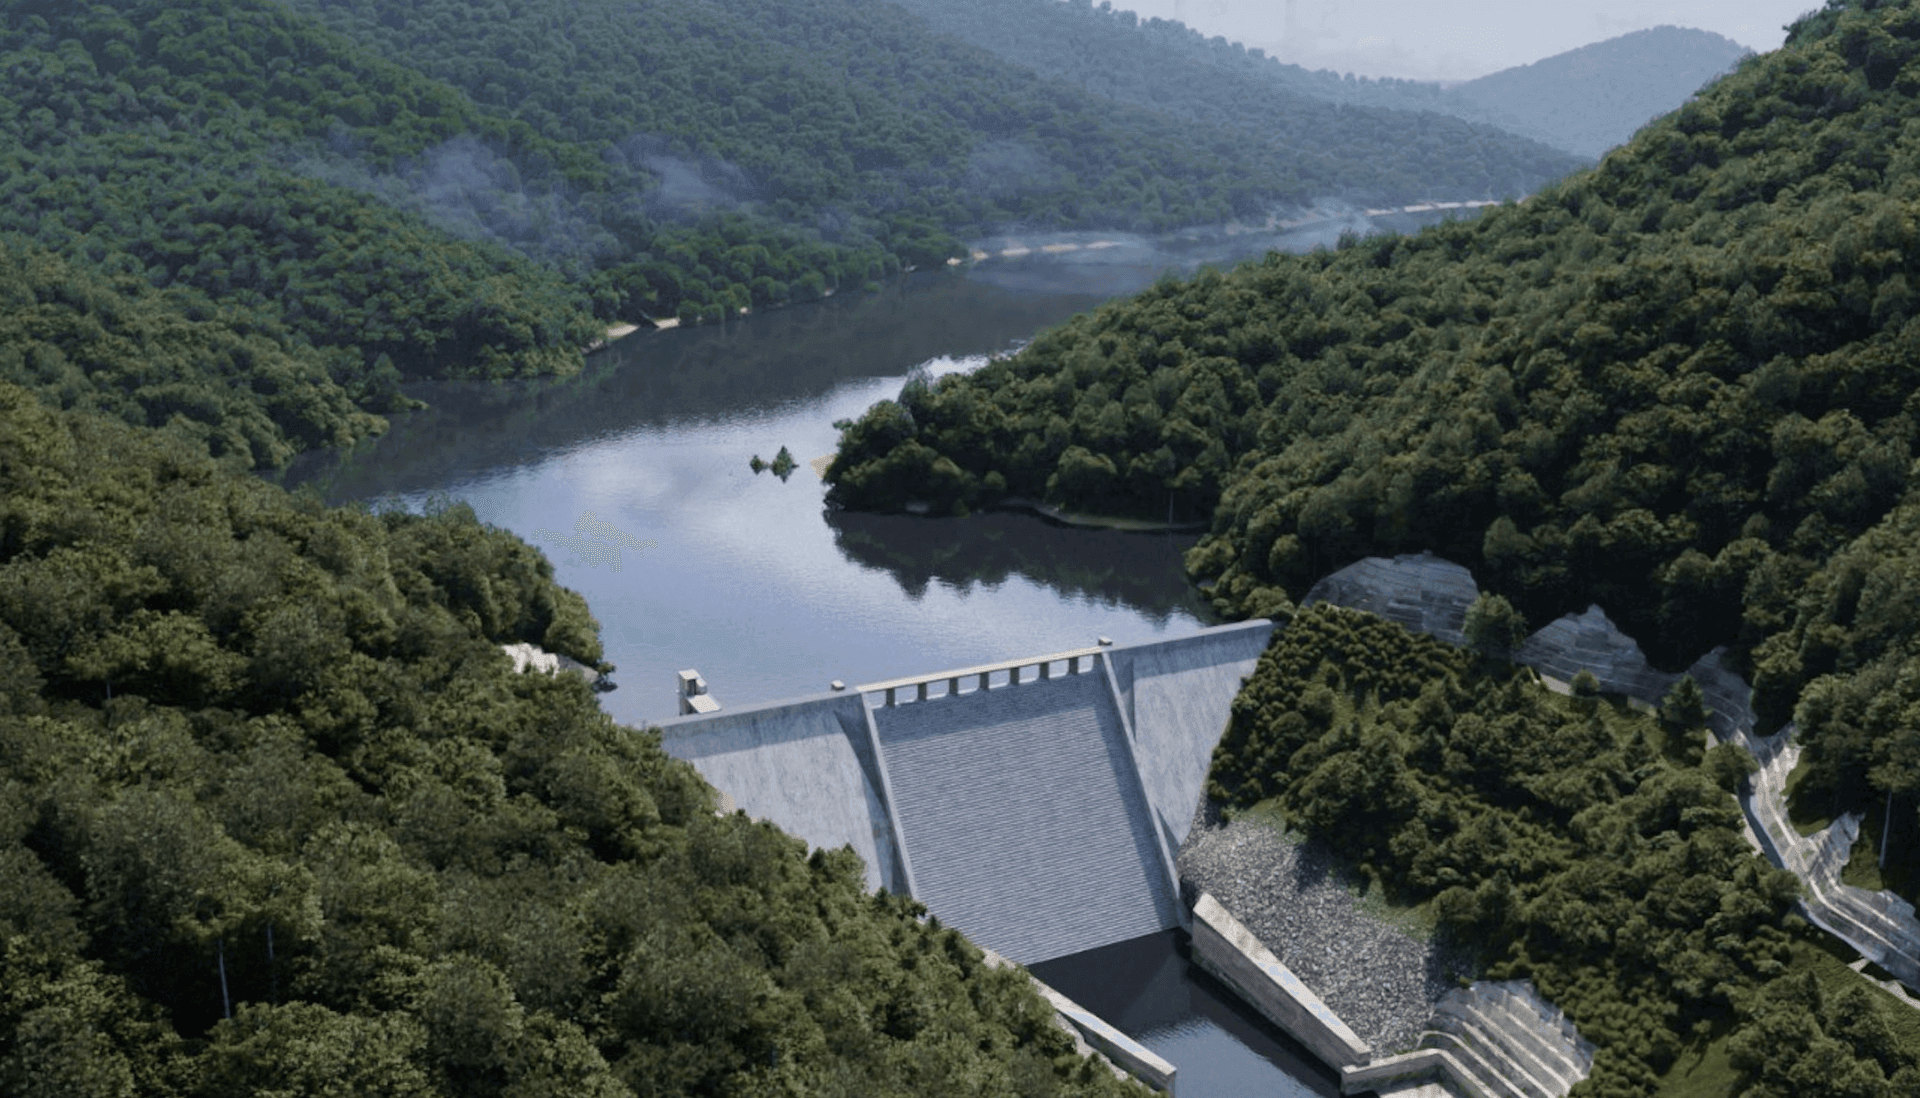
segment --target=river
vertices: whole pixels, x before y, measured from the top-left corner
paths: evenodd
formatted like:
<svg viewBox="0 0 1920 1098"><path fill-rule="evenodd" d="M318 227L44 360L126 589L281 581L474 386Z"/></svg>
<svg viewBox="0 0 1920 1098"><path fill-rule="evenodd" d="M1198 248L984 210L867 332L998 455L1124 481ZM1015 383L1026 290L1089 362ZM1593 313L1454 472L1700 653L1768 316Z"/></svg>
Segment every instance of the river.
<svg viewBox="0 0 1920 1098"><path fill-rule="evenodd" d="M549 553L560 582L584 595L599 622L616 689L599 697L613 719L636 727L677 713L676 672L696 668L723 707L770 701L900 676L1088 646L1104 635L1119 644L1187 633L1217 620L1181 571L1181 556L1197 536L1068 529L1029 515L994 513L959 519L829 512L810 460L834 450L837 419L856 417L875 401L897 395L910 370L969 370L1103 300L1147 287L1162 271L1276 247L1297 249L1326 242L1348 223L1335 220L1277 235L1177 241L1177 250L1099 234L994 242L1002 255L961 268L911 274L876 294L848 295L694 328L638 332L591 356L584 373L567 381L406 385L430 409L395 417L391 432L348 453L302 458L280 479L288 488L311 482L331 505L359 501L418 510L437 493L468 502L482 521L511 530ZM1081 989L1108 1010L1141 1020L1134 1035L1183 1066L1179 1091L1186 1098L1242 1094L1333 1094L1329 1076L1218 997L1165 942L1142 942L1130 956L1144 977L1127 988L1093 984ZM785 445L799 465L786 480L750 470L750 457L770 459ZM1077 966L1054 961L1063 982L1110 965ZM609 556L580 541L582 529L619 548Z"/></svg>

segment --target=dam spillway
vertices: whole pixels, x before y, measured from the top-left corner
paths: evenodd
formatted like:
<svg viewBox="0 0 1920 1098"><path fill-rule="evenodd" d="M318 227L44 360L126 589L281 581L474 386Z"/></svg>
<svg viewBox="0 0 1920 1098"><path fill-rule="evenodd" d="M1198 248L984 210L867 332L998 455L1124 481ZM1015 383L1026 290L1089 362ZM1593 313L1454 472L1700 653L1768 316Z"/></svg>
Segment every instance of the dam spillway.
<svg viewBox="0 0 1920 1098"><path fill-rule="evenodd" d="M1033 964L1184 925L1172 856L1186 836L1234 696L1271 638L1274 623L1260 619L1154 642L1092 648L920 675L807 698L661 721L664 750L693 764L735 806L822 848L850 845L866 864L868 885L913 895L943 920L1018 963Z"/></svg>
<svg viewBox="0 0 1920 1098"><path fill-rule="evenodd" d="M895 793L900 825L913 856L918 899L945 920L1022 964L1079 952L1089 943L1106 944L1151 934L1178 923L1175 891L1104 674L1085 673L873 710Z"/></svg>

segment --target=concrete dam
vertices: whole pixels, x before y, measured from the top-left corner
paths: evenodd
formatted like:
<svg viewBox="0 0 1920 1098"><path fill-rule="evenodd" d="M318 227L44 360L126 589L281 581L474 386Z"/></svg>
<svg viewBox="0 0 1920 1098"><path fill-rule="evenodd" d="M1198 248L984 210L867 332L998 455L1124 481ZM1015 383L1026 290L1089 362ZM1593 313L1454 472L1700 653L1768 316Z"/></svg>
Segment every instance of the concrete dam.
<svg viewBox="0 0 1920 1098"><path fill-rule="evenodd" d="M1120 646L1107 645L904 678L778 703L686 716L661 722L665 751L692 764L737 807L822 848L850 845L866 861L868 886L909 894L975 941L1023 965L1063 957L1187 924L1172 858L1187 834L1234 697L1272 636L1273 622L1259 620L1209 629L1184 637Z"/></svg>

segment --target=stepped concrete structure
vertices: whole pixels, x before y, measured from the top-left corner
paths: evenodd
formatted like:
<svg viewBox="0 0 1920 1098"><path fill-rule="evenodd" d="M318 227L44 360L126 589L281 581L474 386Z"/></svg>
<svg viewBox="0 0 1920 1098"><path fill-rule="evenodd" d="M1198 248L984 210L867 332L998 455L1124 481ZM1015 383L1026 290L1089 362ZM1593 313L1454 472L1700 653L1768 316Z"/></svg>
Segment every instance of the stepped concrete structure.
<svg viewBox="0 0 1920 1098"><path fill-rule="evenodd" d="M1567 684L1584 669L1598 680L1601 693L1617 694L1657 703L1681 675L1661 672L1649 665L1637 643L1620 631L1596 604L1580 614L1562 617L1530 636L1514 655L1515 661L1533 667L1545 677Z"/></svg>
<svg viewBox="0 0 1920 1098"><path fill-rule="evenodd" d="M914 896L944 921L1017 963L1032 964L1187 924L1171 856L1191 825L1211 754L1229 719L1232 700L1272 636L1273 622L1257 620L1141 644L1095 647L903 678L805 698L661 721L664 750L695 765L732 805L821 847L851 846L867 865L867 885Z"/></svg>
<svg viewBox="0 0 1920 1098"><path fill-rule="evenodd" d="M1481 982L1450 992L1437 1004L1418 1048L1398 1055L1378 1056L1302 981L1209 893L1201 892L1193 910L1192 950L1194 962L1233 989L1257 1012L1289 1034L1339 1073L1341 1094L1372 1094L1380 1098L1561 1098L1590 1074L1595 1047L1527 981Z"/></svg>
<svg viewBox="0 0 1920 1098"><path fill-rule="evenodd" d="M916 873L914 895L937 915L1017 962L1030 963L1154 933L1180 923L1174 886L1109 683L1102 673L1084 671L1058 678L871 711L894 789L897 818L909 845Z"/></svg>
<svg viewBox="0 0 1920 1098"><path fill-rule="evenodd" d="M1565 1014L1541 997L1529 980L1498 982L1482 981L1450 993L1438 1004L1421 1043L1423 1048L1446 1050L1486 1094L1507 1098L1559 1098L1590 1074L1596 1046L1580 1036Z"/></svg>
<svg viewBox="0 0 1920 1098"><path fill-rule="evenodd" d="M1396 1098L1560 1098L1591 1071L1594 1047L1527 982L1477 983L1441 999L1416 1050L1379 1058L1209 895L1184 911L1171 855L1187 837L1212 753L1230 717L1232 701L1270 639L1274 624L1261 620L1145 644L1096 647L898 679L780 703L686 716L662 723L664 748L696 766L721 792L722 806L772 821L816 846L851 846L867 864L867 884L913 895L999 958L1029 964L1180 926L1193 930L1196 960L1240 990L1248 1002L1339 1070L1342 1093ZM1850 817L1808 840L1786 822L1782 787L1797 755L1790 729L1764 740L1754 737L1749 688L1714 650L1687 670L1706 696L1713 735L1746 745L1763 766L1742 797L1750 843L1810 885L1803 912L1911 986L1920 981L1920 921L1898 897L1850 888L1837 880L1859 824ZM1466 568L1426 555L1364 560L1325 578L1303 599L1368 610L1457 645L1477 587ZM1597 606L1547 625L1515 653L1558 686L1589 670L1606 691L1656 705L1680 675L1658 671ZM1060 1018L1115 1065L1169 1093L1174 1068L1044 986Z"/></svg>

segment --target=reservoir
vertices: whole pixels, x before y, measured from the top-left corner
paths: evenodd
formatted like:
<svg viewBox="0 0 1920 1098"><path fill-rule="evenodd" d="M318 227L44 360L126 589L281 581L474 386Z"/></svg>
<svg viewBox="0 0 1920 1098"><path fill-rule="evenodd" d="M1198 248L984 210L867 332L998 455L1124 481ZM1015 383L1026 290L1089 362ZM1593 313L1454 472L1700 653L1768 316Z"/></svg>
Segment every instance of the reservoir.
<svg viewBox="0 0 1920 1098"><path fill-rule="evenodd" d="M835 423L897 394L911 371L967 371L1108 298L1146 288L1164 271L1261 251L1328 243L1344 222L1278 235L1086 247L1094 238L1052 240L1082 246L994 256L960 268L911 274L875 294L851 294L689 329L639 332L590 357L582 374L568 381L410 384L404 389L432 407L394 418L390 433L349 453L301 459L281 481L289 488L312 483L330 505L356 501L417 511L438 495L469 503L480 520L512 531L549 554L559 582L583 594L597 619L617 688L599 699L614 720L637 727L677 714L676 672L696 668L722 707L822 693L834 679L850 685L1093 645L1103 636L1121 644L1186 634L1218 622L1180 567L1197 535L1069 529L1025 514L989 513L962 519L829 512L811 460L834 451ZM1333 1075L1185 961L1172 932L1046 963L1043 978L1176 1064L1181 1098L1337 1093ZM617 557L568 549L583 524L604 524L620 536ZM754 455L770 461L784 445L799 465L786 480L748 468Z"/></svg>

